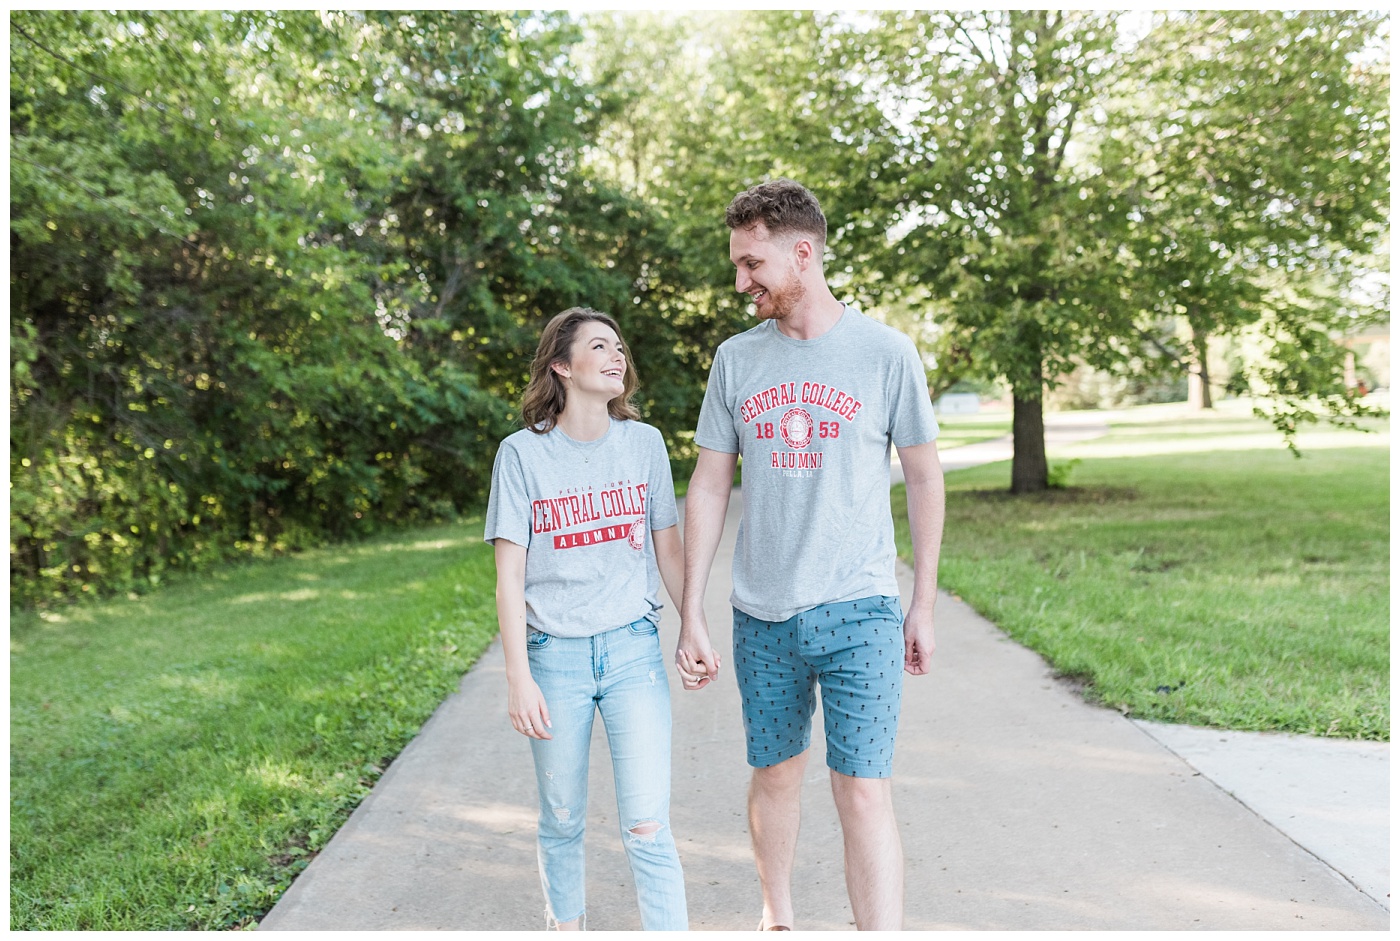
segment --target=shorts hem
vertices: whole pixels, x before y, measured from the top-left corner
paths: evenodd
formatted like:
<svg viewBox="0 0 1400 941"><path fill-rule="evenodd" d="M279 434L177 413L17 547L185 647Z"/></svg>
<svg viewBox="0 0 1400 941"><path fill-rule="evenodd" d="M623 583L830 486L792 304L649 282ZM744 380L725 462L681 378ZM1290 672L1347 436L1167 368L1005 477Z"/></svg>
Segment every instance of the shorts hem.
<svg viewBox="0 0 1400 941"><path fill-rule="evenodd" d="M774 766L806 752L810 747L810 739L800 747L786 754L780 751L777 758L767 754L758 757L747 755L747 762L752 768L761 769Z"/></svg>
<svg viewBox="0 0 1400 941"><path fill-rule="evenodd" d="M892 777L892 766L880 768L871 767L867 766L858 770L839 766L841 763L828 754L827 765L831 770L849 777L873 779L887 779Z"/></svg>

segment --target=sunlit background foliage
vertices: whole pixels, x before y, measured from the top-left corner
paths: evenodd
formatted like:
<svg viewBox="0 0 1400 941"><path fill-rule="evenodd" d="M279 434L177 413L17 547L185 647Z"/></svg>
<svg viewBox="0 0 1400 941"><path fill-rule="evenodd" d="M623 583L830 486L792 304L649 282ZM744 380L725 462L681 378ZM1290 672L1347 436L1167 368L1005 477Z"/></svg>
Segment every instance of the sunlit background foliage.
<svg viewBox="0 0 1400 941"><path fill-rule="evenodd" d="M1260 394L1285 433L1318 416L1346 419L1367 409L1344 380L1341 336L1388 317L1389 19L1378 12L1328 11L1133 15L1055 12L592 14L482 12L17 11L10 14L11 300L11 595L17 605L148 586L221 557L286 551L408 522L452 517L481 501L498 440L513 430L527 363L543 321L566 306L583 303L618 315L642 371L644 416L663 430L681 475L695 455L691 435L714 346L749 323L728 264L722 209L737 190L777 175L795 176L818 194L832 223L827 265L836 292L916 337L927 355L931 387L1006 390L1016 406L1013 491L1046 487L1042 418L1047 396L1079 373L1175 396L1190 375L1203 391ZM1240 352L1221 376L1210 343Z"/></svg>

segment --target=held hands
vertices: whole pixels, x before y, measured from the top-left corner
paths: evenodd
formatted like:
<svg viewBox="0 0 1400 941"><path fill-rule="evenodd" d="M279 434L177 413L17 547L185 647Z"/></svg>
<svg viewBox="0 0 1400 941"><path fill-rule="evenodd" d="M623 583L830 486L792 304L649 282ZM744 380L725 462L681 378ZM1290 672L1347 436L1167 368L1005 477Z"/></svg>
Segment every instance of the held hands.
<svg viewBox="0 0 1400 941"><path fill-rule="evenodd" d="M932 612L915 609L907 614L904 624L905 650L905 671L911 675L923 675L929 673L932 665L932 656L935 648Z"/></svg>
<svg viewBox="0 0 1400 941"><path fill-rule="evenodd" d="M508 707L509 718L514 729L527 737L551 741L552 737L547 730L551 727L547 705L540 689L533 679L526 679L521 682L509 684Z"/></svg>
<svg viewBox="0 0 1400 941"><path fill-rule="evenodd" d="M684 618L676 651L675 660L683 688L687 690L698 690L719 677L720 658L711 647L707 624L702 614L692 618Z"/></svg>

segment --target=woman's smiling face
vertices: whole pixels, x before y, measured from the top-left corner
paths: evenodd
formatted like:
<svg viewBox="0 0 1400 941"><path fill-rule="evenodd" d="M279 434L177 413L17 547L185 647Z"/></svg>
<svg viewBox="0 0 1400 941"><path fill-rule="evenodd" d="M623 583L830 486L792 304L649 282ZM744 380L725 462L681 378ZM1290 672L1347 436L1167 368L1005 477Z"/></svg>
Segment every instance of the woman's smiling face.
<svg viewBox="0 0 1400 941"><path fill-rule="evenodd" d="M616 333L606 324L594 320L581 325L571 347L569 363L556 365L555 369L563 377L570 392L603 396L608 402L624 393L627 364L622 342Z"/></svg>

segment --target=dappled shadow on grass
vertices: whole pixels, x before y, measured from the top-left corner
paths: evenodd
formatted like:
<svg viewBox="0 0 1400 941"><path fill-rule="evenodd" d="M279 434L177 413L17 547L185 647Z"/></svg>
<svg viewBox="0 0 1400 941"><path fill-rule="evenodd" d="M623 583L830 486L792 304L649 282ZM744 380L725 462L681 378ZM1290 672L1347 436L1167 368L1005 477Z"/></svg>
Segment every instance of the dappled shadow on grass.
<svg viewBox="0 0 1400 941"><path fill-rule="evenodd" d="M1254 437L1262 435L1270 435L1281 443L1281 434L1259 422L1222 422L1203 427L1195 427L1184 424L1170 424L1112 425L1112 433L1115 438L1126 438L1179 439L1184 437L1197 438L1221 438Z"/></svg>
<svg viewBox="0 0 1400 941"><path fill-rule="evenodd" d="M1389 434L1365 434L1349 431L1310 430L1300 432L1296 440L1300 453L1291 455L1282 436L1272 432L1219 435L1197 433L1136 438L1114 437L1081 442L1062 452L1082 459L1099 458L1124 458L1205 454L1274 452L1304 460L1318 453L1345 449L1368 448L1389 448Z"/></svg>
<svg viewBox="0 0 1400 941"><path fill-rule="evenodd" d="M949 496L965 497L984 503L995 504L1026 503L1049 506L1095 504L1102 505L1133 502L1141 497L1138 488L1109 486L1095 487L1072 487L1054 488L1032 494L1013 494L1007 488L990 489L950 489Z"/></svg>
<svg viewBox="0 0 1400 941"><path fill-rule="evenodd" d="M1050 675L1052 679L1071 692L1091 703L1099 703L1093 687L1093 676L1087 672L1052 669Z"/></svg>
<svg viewBox="0 0 1400 941"><path fill-rule="evenodd" d="M1246 412L1223 414L1213 414L1203 412L1192 415L1179 413L1169 418L1141 419L1111 417L1108 421L1115 434L1120 430L1145 431L1162 430L1185 431L1196 433L1209 433L1216 428L1259 430L1267 430L1272 428L1266 421Z"/></svg>
<svg viewBox="0 0 1400 941"><path fill-rule="evenodd" d="M334 573L337 568L408 553L421 555L445 551L469 552L481 544L483 517L477 512L459 519L416 526L387 528L382 532L351 536L342 541L310 545L266 548L228 554L193 567L175 566L118 590L98 592L76 598L52 599L32 608L11 608L11 638L22 640L41 626L37 620L53 625L76 621L87 622L146 604L149 599L159 599L164 611L204 607L233 586L261 580L271 572L284 579L315 581Z"/></svg>

